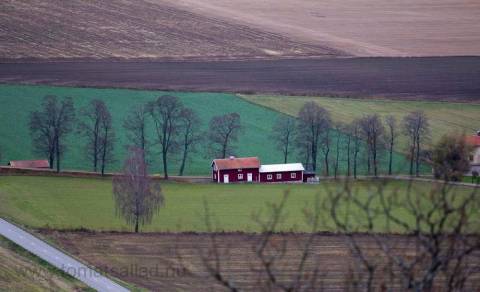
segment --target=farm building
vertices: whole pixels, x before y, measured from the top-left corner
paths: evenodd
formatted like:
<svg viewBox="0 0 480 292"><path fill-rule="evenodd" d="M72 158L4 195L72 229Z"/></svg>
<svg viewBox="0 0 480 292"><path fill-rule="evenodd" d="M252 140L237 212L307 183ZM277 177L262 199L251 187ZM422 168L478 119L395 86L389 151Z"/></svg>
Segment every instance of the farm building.
<svg viewBox="0 0 480 292"><path fill-rule="evenodd" d="M303 174L304 168L301 163L290 163L288 164L280 164L266 165L262 165L259 170L260 174L260 182L303 182Z"/></svg>
<svg viewBox="0 0 480 292"><path fill-rule="evenodd" d="M466 137L466 142L471 145L473 146L473 149L470 158L470 164L477 165L479 165L480 163L480 131L478 131L476 136L470 136Z"/></svg>
<svg viewBox="0 0 480 292"><path fill-rule="evenodd" d="M306 181L305 176L310 177L314 177L316 172L307 171L307 174L304 174L305 170L301 163L280 164L266 165L261 165L258 157L235 158L233 154L227 159L214 159L211 164L212 170L212 179L216 182L222 183L241 182L299 182Z"/></svg>
<svg viewBox="0 0 480 292"><path fill-rule="evenodd" d="M16 167L21 168L50 168L50 165L47 159L40 159L36 160L28 160L10 161L8 164L8 166Z"/></svg>
<svg viewBox="0 0 480 292"><path fill-rule="evenodd" d="M221 183L238 182L250 182L259 180L259 170L261 166L258 157L240 158L236 158L231 154L229 159L214 159L211 165L212 169L212 179L217 182Z"/></svg>

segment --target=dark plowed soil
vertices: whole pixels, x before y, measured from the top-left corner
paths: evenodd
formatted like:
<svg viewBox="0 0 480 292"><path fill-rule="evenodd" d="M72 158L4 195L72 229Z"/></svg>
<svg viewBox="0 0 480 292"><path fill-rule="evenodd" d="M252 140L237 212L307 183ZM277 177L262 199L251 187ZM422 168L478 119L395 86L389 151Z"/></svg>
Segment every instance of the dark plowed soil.
<svg viewBox="0 0 480 292"><path fill-rule="evenodd" d="M104 271L108 271L123 280L154 291L225 291L208 273L204 264L203 258L215 259L210 235L200 234L126 234L54 233L50 232L46 235L53 237L58 244L68 251ZM353 283L352 272L355 268L355 262L349 248L346 244L347 238L341 235L318 235L314 238L305 266L306 278L312 277L315 270L318 279L317 288L321 286L327 291L347 291ZM253 251L261 238L257 235L239 233L235 234L221 234L216 237L220 266L225 276L243 291L260 290L267 276L258 272L261 267L259 260ZM296 273L307 235L289 234L287 235L276 235L269 240L270 248L268 254L284 255L276 260L274 267L275 275L284 281L291 280ZM390 282L387 272L389 268L388 262L372 236L356 235L354 241L364 250L366 258L377 267L374 278L374 291L383 291L381 287L382 283L391 291L401 291L397 281ZM416 250L413 237L401 236L384 237L393 253L404 258L415 254ZM435 291L444 291L444 281L440 275L438 281L435 281ZM472 280L466 283L466 287L478 286L478 276L473 276ZM478 265L478 257L473 256L471 264ZM141 268L154 272L150 274L141 274ZM187 267L192 273L183 273L183 266Z"/></svg>
<svg viewBox="0 0 480 292"><path fill-rule="evenodd" d="M442 58L370 58L262 61L226 62L132 62L125 63L107 62L52 63L36 64L0 64L0 82L34 84L45 84L71 86L109 87L189 91L247 93L269 93L274 94L343 96L414 100L480 102L480 57L444 57Z"/></svg>

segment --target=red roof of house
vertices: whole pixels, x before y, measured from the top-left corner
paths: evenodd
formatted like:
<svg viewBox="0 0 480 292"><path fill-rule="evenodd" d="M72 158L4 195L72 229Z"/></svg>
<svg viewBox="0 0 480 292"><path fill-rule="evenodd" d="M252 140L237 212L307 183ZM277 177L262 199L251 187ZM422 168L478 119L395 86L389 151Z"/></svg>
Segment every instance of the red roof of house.
<svg viewBox="0 0 480 292"><path fill-rule="evenodd" d="M26 168L49 168L50 166L48 161L46 160L48 159L41 159L37 160L25 160L15 161L11 161L7 164L13 167Z"/></svg>
<svg viewBox="0 0 480 292"><path fill-rule="evenodd" d="M248 158L244 158L222 159L214 159L212 163L212 167L214 163L215 164L219 170L232 169L254 168L259 168L261 167L260 162L258 157L249 157Z"/></svg>
<svg viewBox="0 0 480 292"><path fill-rule="evenodd" d="M473 144L475 146L480 146L480 137L478 136L469 136L467 137L466 138L466 142L470 144Z"/></svg>

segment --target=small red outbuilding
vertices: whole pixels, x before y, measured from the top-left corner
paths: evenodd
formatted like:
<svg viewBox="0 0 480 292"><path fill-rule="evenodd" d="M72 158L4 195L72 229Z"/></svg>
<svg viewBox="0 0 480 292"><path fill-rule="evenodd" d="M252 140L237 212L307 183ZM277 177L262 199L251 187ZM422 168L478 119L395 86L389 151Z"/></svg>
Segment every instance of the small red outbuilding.
<svg viewBox="0 0 480 292"><path fill-rule="evenodd" d="M8 163L8 167L9 166L21 168L50 168L50 165L47 159L40 159L36 160L29 160L11 161Z"/></svg>

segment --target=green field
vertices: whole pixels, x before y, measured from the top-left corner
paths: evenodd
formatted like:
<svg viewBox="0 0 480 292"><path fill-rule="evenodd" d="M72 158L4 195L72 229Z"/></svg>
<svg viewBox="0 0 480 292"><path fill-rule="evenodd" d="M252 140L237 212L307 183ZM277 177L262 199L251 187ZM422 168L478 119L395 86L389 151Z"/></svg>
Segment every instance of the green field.
<svg viewBox="0 0 480 292"><path fill-rule="evenodd" d="M261 211L265 219L268 214L268 204L272 202L279 203L285 190L291 191L285 210L287 217L286 221L280 226L279 230L309 231L308 225L305 223L302 208L311 207L317 194L324 200L328 191L336 191L341 185L334 182L323 183L318 185L296 184L190 184L169 182L162 184L166 204L154 218L152 225L140 228L144 231L207 231L204 218L204 197L220 229L227 231L243 231L252 232L262 230L251 215ZM133 227L126 225L122 219L115 216L115 210L111 190L111 181L107 179L89 179L50 177L0 176L0 217L36 228L83 228L101 230L133 231ZM360 199L364 200L369 192L376 189L377 183L369 183L365 181L351 182L352 189L356 191ZM404 195L408 181L390 181L386 189L389 193L395 189L400 189L399 195ZM415 183L412 188L417 192L429 193L433 183ZM329 219L321 224L320 230L331 230L332 223ZM459 195L472 191L472 187L456 187ZM379 216L376 220L380 230L385 227L385 219ZM412 222L413 218L399 213L406 220ZM356 212L353 208L350 212Z"/></svg>
<svg viewBox="0 0 480 292"><path fill-rule="evenodd" d="M126 134L122 127L122 120L128 115L130 107L136 105L142 105L165 94L169 94L179 97L186 107L191 107L197 110L203 121L205 131L210 119L214 116L236 111L240 114L242 123L246 129L245 134L240 135L238 146L236 153L237 157L258 156L263 164L283 163L283 155L274 150L274 146L268 137L271 133L272 126L281 113L248 102L233 95L227 94L173 92L79 88L42 86L10 85L0 83L0 147L4 153L2 164L12 160L39 158L32 154L31 137L27 127L29 112L40 107L44 95L56 95L60 97L72 96L77 109L85 105L93 98L100 98L104 100L111 111L119 140L115 152L118 162L108 167L107 171L118 171L125 155ZM66 169L92 170L92 164L84 159L84 150L85 139L73 133L66 142L67 150L61 166ZM210 161L215 157L205 157L205 149L200 149L199 153L195 154L186 166L185 175L204 175L210 173ZM394 169L396 173L405 173L407 169L405 159L400 155L395 155ZM160 155L153 153L154 162L150 167L150 173L162 173ZM169 166L170 174L178 173L180 161L176 160ZM150 140L154 139L153 125L150 123L149 136ZM343 174L346 168L343 154L340 170ZM380 168L380 172L386 172L386 164L384 159ZM322 173L323 160L319 159L319 173ZM291 156L290 162L296 162L295 154ZM363 175L366 171L363 166L359 171ZM331 153L332 160L336 151L334 148ZM154 151L158 153L158 147ZM365 157L360 153L359 157Z"/></svg>
<svg viewBox="0 0 480 292"><path fill-rule="evenodd" d="M378 114L385 120L386 115L394 115L400 123L406 115L415 110L424 110L429 119L431 135L427 142L434 142L443 134L449 131L456 130L462 131L465 130L467 135L475 135L480 123L480 104L473 104L445 102L428 102L406 101L379 100L367 99L341 98L311 97L277 96L253 95L239 95L245 100L277 111L289 115L296 116L303 105L309 101L314 101L331 112L333 120L347 123L352 121L354 118L358 118L368 114ZM406 138L400 135L396 151L404 152L406 143Z"/></svg>

